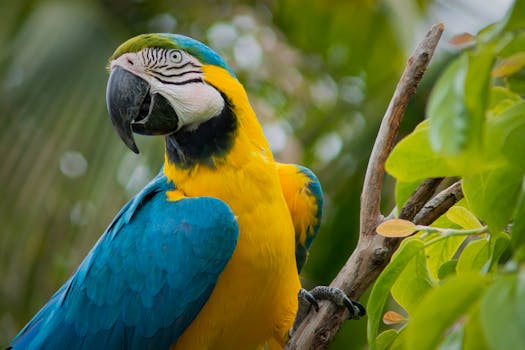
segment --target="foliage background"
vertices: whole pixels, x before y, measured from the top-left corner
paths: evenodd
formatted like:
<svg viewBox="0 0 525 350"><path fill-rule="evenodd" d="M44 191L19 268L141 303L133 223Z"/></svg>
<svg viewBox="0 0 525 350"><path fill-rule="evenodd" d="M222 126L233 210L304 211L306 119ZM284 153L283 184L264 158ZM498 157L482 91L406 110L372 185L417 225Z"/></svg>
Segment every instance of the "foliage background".
<svg viewBox="0 0 525 350"><path fill-rule="evenodd" d="M121 206L157 172L162 162L163 141L153 138L138 139L142 155L136 156L128 151L113 131L105 109L106 59L121 42L138 33L164 31L182 33L204 41L221 53L245 85L277 158L281 161L304 163L317 173L324 187L326 202L324 224L302 276L306 286L329 283L355 245L358 225L358 202L363 173L378 125L410 50L431 22L444 21L447 31L440 52L408 112L402 128L408 133L423 117L427 95L441 67L456 51L446 43L446 38L464 31L475 32L483 26L499 19L509 5L510 1L384 0L349 1L335 0L230 1L226 5L212 1L136 1L82 0L78 1L8 0L0 3L0 165L0 277L0 345L7 343L75 269ZM332 349L364 348L366 342L365 321L347 323L336 339ZM386 186L388 207L394 202L392 186Z"/></svg>

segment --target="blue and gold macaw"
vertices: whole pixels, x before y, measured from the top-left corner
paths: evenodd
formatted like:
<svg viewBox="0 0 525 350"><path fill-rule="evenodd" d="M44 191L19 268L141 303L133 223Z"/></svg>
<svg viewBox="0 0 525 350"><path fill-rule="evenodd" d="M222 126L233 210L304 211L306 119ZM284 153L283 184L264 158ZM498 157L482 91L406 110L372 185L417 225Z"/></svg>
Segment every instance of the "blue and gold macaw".
<svg viewBox="0 0 525 350"><path fill-rule="evenodd" d="M122 44L110 58L107 97L108 110L115 128L128 147L138 153L132 133L164 136L166 143L164 165L159 174L121 210L73 275L23 329L9 346L14 349L230 349L283 348L296 315L300 288L299 273L305 261L309 247L318 230L322 211L322 194L320 185L314 174L304 167L275 162L243 87L222 59L204 44L184 36L169 34L147 34L135 37ZM354 313L362 313L361 307L351 304Z"/></svg>

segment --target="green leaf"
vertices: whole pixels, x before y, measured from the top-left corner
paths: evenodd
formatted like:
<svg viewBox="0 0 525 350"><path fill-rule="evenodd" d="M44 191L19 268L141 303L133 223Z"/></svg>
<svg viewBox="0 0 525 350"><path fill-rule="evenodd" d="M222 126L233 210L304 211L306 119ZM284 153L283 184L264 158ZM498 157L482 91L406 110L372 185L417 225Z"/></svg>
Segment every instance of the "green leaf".
<svg viewBox="0 0 525 350"><path fill-rule="evenodd" d="M494 59L493 46L481 45L476 51L463 53L450 65L439 79L432 91L427 110L430 123L430 142L433 150L440 154L451 155L456 155L468 148L477 148L481 143L482 127L484 118L490 80L490 72Z"/></svg>
<svg viewBox="0 0 525 350"><path fill-rule="evenodd" d="M520 316L518 306L516 301L525 299L524 288L518 288L516 275L502 277L493 283L488 289L481 301L480 308L480 317L482 329L488 344L491 349L496 350L513 350L525 343L525 339L524 324L520 322Z"/></svg>
<svg viewBox="0 0 525 350"><path fill-rule="evenodd" d="M456 271L458 275L473 272L477 272L486 273L492 268L496 267L502 255L510 244L510 238L508 234L503 232L489 235L488 240L484 238L471 241L465 248L458 259L458 263L456 267Z"/></svg>
<svg viewBox="0 0 525 350"><path fill-rule="evenodd" d="M521 70L516 74L509 76L505 78L505 83L509 88L511 90L521 95L525 95L525 70Z"/></svg>
<svg viewBox="0 0 525 350"><path fill-rule="evenodd" d="M522 182L522 186L520 192L515 214L514 215L514 222L511 231L511 243L512 247L516 250L520 246L525 245L525 189Z"/></svg>
<svg viewBox="0 0 525 350"><path fill-rule="evenodd" d="M429 129L428 120L419 124L413 132L402 140L394 147L393 151L388 158L385 165L386 171L399 181L408 182L413 182L432 177L438 177L470 175L485 171L499 167L505 163L505 159L496 152L492 152L492 147L490 155L487 151L478 149L466 151L457 156L447 156L438 154L430 148L428 132Z"/></svg>
<svg viewBox="0 0 525 350"><path fill-rule="evenodd" d="M406 327L404 327L398 332L398 336L396 337L391 345L389 350L405 350L406 348L405 344L406 342Z"/></svg>
<svg viewBox="0 0 525 350"><path fill-rule="evenodd" d="M500 23L504 23L503 30L507 31L522 30L525 26L525 1L521 0L515 0L513 6L510 8L505 17Z"/></svg>
<svg viewBox="0 0 525 350"><path fill-rule="evenodd" d="M490 244L487 238L477 239L469 242L468 244L462 252L459 257L456 269L458 276L469 274L473 272L487 272L489 267L489 262L491 255Z"/></svg>
<svg viewBox="0 0 525 350"><path fill-rule="evenodd" d="M497 268L497 266L502 256L510 245L510 236L504 232L500 232L495 234L491 234L490 239L491 255L489 267L489 270Z"/></svg>
<svg viewBox="0 0 525 350"><path fill-rule="evenodd" d="M452 259L456 253L458 249L466 238L461 236L451 236L426 247L425 251L427 258L427 265L430 273L432 277L436 279L440 278L439 275L439 271L442 265L446 263Z"/></svg>
<svg viewBox="0 0 525 350"><path fill-rule="evenodd" d="M453 176L468 176L505 166L510 163L525 170L525 164L522 160L522 156L525 152L525 138L521 137L525 132L525 101L520 99L511 106L502 107L500 111L493 110L485 128L484 146L478 149L468 150L456 156L447 156L438 154L431 149L428 134L429 130L428 121L421 123L413 132L398 143L388 158L385 166L387 171L399 181L413 182L430 177ZM512 105L512 94L508 94L507 102Z"/></svg>
<svg viewBox="0 0 525 350"><path fill-rule="evenodd" d="M446 213L447 218L464 229L473 229L483 227L479 221L472 212L471 212L466 208L461 206L455 205L449 209Z"/></svg>
<svg viewBox="0 0 525 350"><path fill-rule="evenodd" d="M438 279L443 280L455 274L456 272L456 268L458 260L457 259L453 259L446 262L441 265L438 272Z"/></svg>
<svg viewBox="0 0 525 350"><path fill-rule="evenodd" d="M525 131L525 101L521 100L507 108L500 113L492 116L488 119L486 137L487 147L500 151L513 166L525 171L525 166L522 157L525 151L525 140L522 136Z"/></svg>
<svg viewBox="0 0 525 350"><path fill-rule="evenodd" d="M525 162L523 162L523 156L525 153L525 139L523 136L525 133L525 102L522 101L504 111L491 127L495 127L491 134L492 137L499 137L501 141L503 153L512 165L519 167L523 170L525 170Z"/></svg>
<svg viewBox="0 0 525 350"><path fill-rule="evenodd" d="M495 59L493 46L479 45L476 50L468 53L468 69L466 79L464 85L464 89L465 102L468 113L467 132L467 147L479 149L482 143L481 141L483 127L483 123L485 119L485 111L487 107L490 89L491 77L491 69Z"/></svg>
<svg viewBox="0 0 525 350"><path fill-rule="evenodd" d="M449 261L453 258L461 244L465 240L465 236L450 236L425 247L425 252L428 270L433 280L439 279L439 270L443 264ZM439 217L431 226L433 227L461 229L458 225L449 220L446 214ZM434 239L440 235L438 234L430 234L423 240L426 242ZM463 198L457 205L467 206Z"/></svg>
<svg viewBox="0 0 525 350"><path fill-rule="evenodd" d="M518 318L518 325L521 330L525 329L525 271L521 270L517 277L517 284L515 298L514 300L516 304L516 310Z"/></svg>
<svg viewBox="0 0 525 350"><path fill-rule="evenodd" d="M415 310L422 299L433 287L434 284L430 276L427 266L425 254L425 250L421 249L408 263L403 272L399 276L391 289L392 296L400 306L401 306L410 314Z"/></svg>
<svg viewBox="0 0 525 350"><path fill-rule="evenodd" d="M444 157L434 153L430 146L428 139L428 122L426 121L418 125L412 133L403 139L397 144L388 158L385 165L386 170L393 176L400 181L413 183L426 178L453 175L454 170L449 168Z"/></svg>
<svg viewBox="0 0 525 350"><path fill-rule="evenodd" d="M485 172L471 176L465 177L462 182L462 186L465 197L472 211L480 218L487 223L491 232L498 232L506 226L512 216L517 200L517 194L521 188L522 176L521 172L508 167L498 169Z"/></svg>
<svg viewBox="0 0 525 350"><path fill-rule="evenodd" d="M472 310L468 315L465 323L464 330L464 335L463 350L489 350L488 346L486 342L480 321L479 306L479 301L472 309Z"/></svg>
<svg viewBox="0 0 525 350"><path fill-rule="evenodd" d="M367 332L368 341L371 349L375 349L375 343L379 327L382 321L383 311L386 303L390 294L390 290L393 285L406 266L418 252L424 250L424 245L422 241L417 239L405 239L401 244L399 248L393 256L391 261L377 279L372 289L367 306L368 317Z"/></svg>
<svg viewBox="0 0 525 350"><path fill-rule="evenodd" d="M435 349L442 339L446 331L477 301L484 289L485 285L485 277L475 274L470 274L460 277L456 277L446 281L440 286L428 293L412 316L406 328L407 336L407 349L422 350L426 350Z"/></svg>
<svg viewBox="0 0 525 350"><path fill-rule="evenodd" d="M519 94L517 94L506 88L500 86L496 86L491 89L489 100L489 105L488 109L495 114L500 114L508 108L513 106L522 100Z"/></svg>
<svg viewBox="0 0 525 350"><path fill-rule="evenodd" d="M452 326L452 331L446 335L444 340L438 349L441 350L461 350L463 341L464 333L464 329L462 325L457 325Z"/></svg>
<svg viewBox="0 0 525 350"><path fill-rule="evenodd" d="M518 52L522 51L525 46L525 32L521 31L514 33L508 43L499 51L497 56L500 57L508 57Z"/></svg>
<svg viewBox="0 0 525 350"><path fill-rule="evenodd" d="M379 334L376 339L375 345L375 349L378 350L385 350L389 348L390 346L398 336L398 332L396 330L390 329Z"/></svg>
<svg viewBox="0 0 525 350"><path fill-rule="evenodd" d="M465 81L467 74L469 61L468 56L465 52L452 62L438 80L431 93L426 113L429 117L430 123L430 142L432 149L438 153L453 155L457 154L465 148L468 142L467 130L469 122L469 118L464 96L465 86Z"/></svg>

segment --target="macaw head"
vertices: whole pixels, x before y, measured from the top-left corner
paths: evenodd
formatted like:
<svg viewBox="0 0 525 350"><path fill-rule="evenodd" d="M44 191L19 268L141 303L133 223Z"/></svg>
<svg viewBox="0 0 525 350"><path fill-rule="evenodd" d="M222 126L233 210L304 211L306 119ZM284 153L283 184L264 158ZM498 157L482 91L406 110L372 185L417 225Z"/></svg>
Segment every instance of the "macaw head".
<svg viewBox="0 0 525 350"><path fill-rule="evenodd" d="M139 153L132 133L146 135L165 135L167 142L167 148L171 147L176 160L183 162L186 157L201 158L209 157L230 147L239 122L235 109L245 110L249 106L245 91L232 72L218 54L205 45L193 39L181 35L169 34L143 34L128 40L117 49L110 59L109 66L110 73L106 96L108 110L114 126L124 143L134 152Z"/></svg>

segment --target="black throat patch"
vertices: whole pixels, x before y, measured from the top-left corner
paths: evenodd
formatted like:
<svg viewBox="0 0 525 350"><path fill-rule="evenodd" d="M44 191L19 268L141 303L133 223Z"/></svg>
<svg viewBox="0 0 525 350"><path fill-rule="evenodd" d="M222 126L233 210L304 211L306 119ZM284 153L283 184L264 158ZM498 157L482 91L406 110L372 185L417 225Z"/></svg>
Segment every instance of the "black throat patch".
<svg viewBox="0 0 525 350"><path fill-rule="evenodd" d="M180 168L187 169L199 164L205 164L212 167L215 165L212 157L218 157L225 156L233 145L234 139L238 124L237 119L232 109L231 101L222 93L221 94L226 104L220 114L199 125L196 129L191 131L181 130L166 137L166 148L168 160Z"/></svg>

